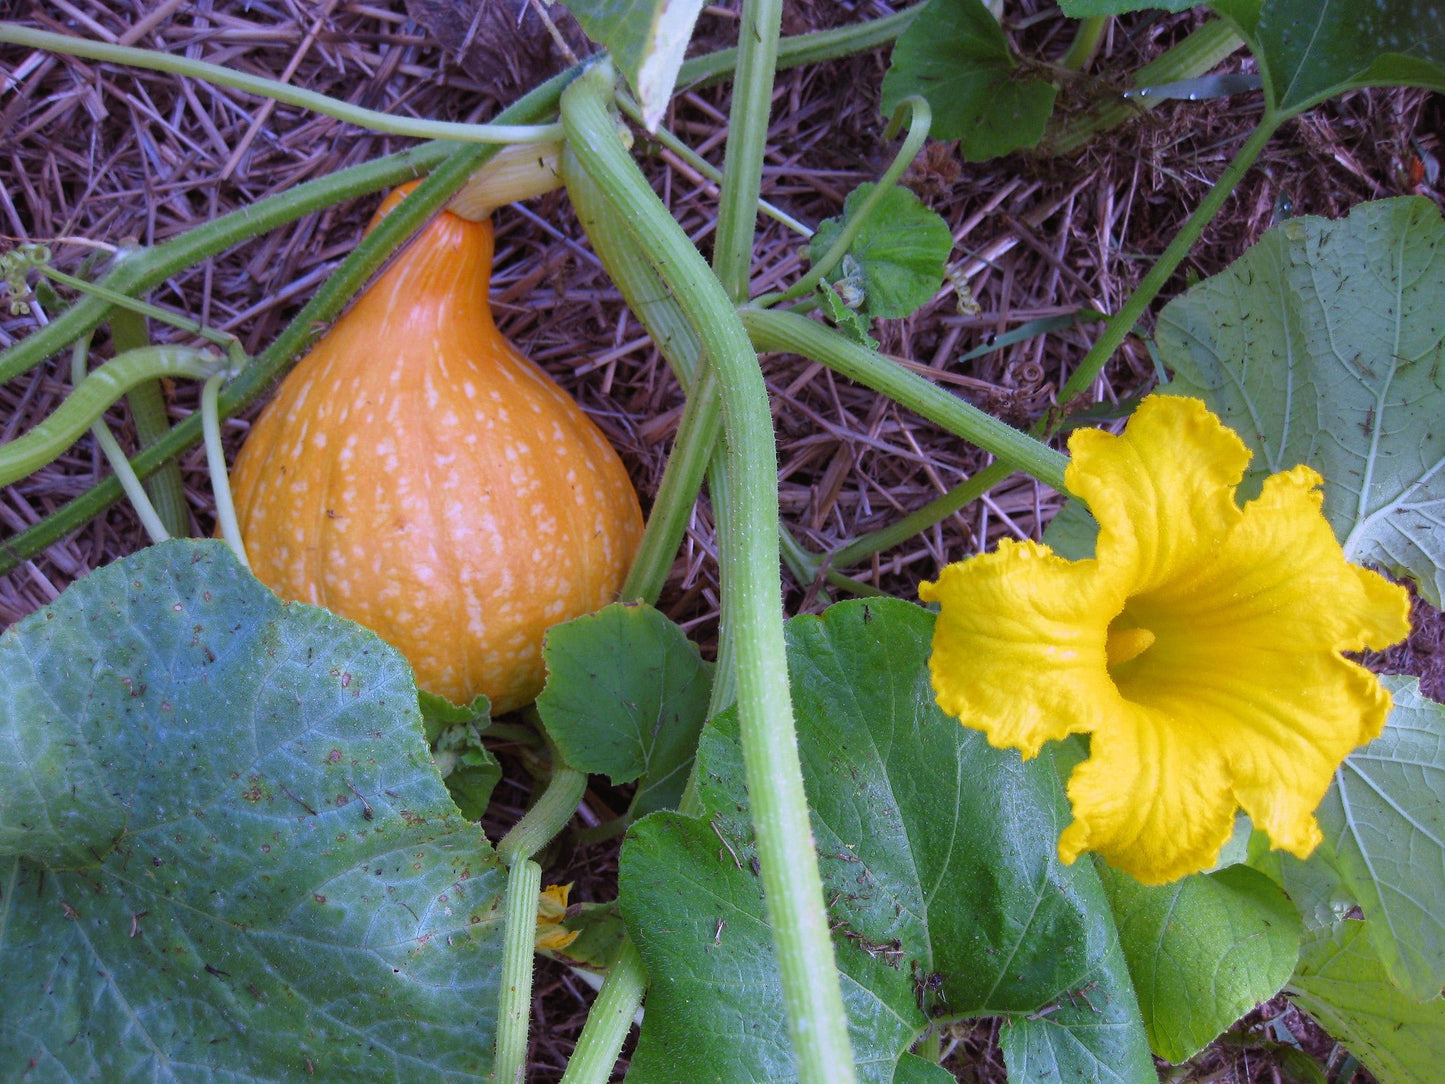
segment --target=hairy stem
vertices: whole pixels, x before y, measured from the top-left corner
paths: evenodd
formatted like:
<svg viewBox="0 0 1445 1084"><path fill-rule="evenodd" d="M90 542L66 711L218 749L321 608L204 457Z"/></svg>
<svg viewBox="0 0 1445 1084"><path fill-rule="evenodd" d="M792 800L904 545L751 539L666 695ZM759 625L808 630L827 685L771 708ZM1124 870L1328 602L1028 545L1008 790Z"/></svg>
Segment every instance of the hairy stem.
<svg viewBox="0 0 1445 1084"><path fill-rule="evenodd" d="M743 759L758 841L761 872L800 1079L808 1084L851 1084L853 1061L801 773L784 646L778 544L777 460L766 388L746 332L728 294L620 144L606 108L613 88L610 68L599 65L581 76L562 96L562 118L579 163L610 198L685 312L720 383L725 439L721 445L730 489L718 512L723 624L731 633Z"/></svg>

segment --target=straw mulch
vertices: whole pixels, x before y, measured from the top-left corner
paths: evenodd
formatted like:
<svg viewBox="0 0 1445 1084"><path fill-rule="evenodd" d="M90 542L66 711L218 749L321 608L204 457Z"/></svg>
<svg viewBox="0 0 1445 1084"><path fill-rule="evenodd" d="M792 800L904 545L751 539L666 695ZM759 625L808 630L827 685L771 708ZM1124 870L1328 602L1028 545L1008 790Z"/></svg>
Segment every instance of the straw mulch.
<svg viewBox="0 0 1445 1084"><path fill-rule="evenodd" d="M884 349L950 389L1017 425L1037 421L1095 333L1090 324L1028 340L960 365L951 360L1029 321L1092 309L1116 310L1242 141L1259 113L1257 97L1165 105L1066 158L962 163L951 145L932 144L907 180L954 228L956 261L977 308L962 312L952 286L915 316L877 328ZM303 181L408 145L242 93L156 74L0 46L0 241L45 241L70 272L130 241L151 244ZM178 0L0 0L0 15L58 31L195 56L396 114L480 122L566 62L530 3L441 0L181 4ZM683 402L677 385L601 270L561 193L498 213L494 303L501 330L575 394L618 446L645 504L655 493ZM777 425L782 516L806 548L825 554L944 493L987 463L984 457L890 402L795 358L764 359ZM1418 92L1353 93L1285 126L1187 262L1190 275L1218 272L1271 225L1282 197L1300 214L1342 215L1358 201L1409 192L1441 197L1414 165L1441 152L1442 101ZM839 213L848 190L879 175L898 145L884 141L877 103L886 52L780 74L763 196L808 224ZM250 353L263 349L356 241L375 198L307 217L178 275L151 296L152 302L238 336ZM906 598L942 565L1007 537L1037 537L1059 505L1058 496L1023 478L858 568L839 570ZM117 506L0 582L0 625L34 611L87 571L146 544L130 509ZM713 526L705 498L699 505L660 605L708 650L716 636L717 580ZM106 468L89 438L29 479L0 492L0 536L11 537L87 488ZM544 967L538 979L535 1079L558 1076L591 995L568 971ZM1196 25L1198 15L1117 19L1103 42L1094 72L1117 83ZM710 245L716 189L689 166L641 140L638 146L658 190L704 252ZM68 389L68 356L0 388L0 439L9 439L54 409ZM721 163L728 96L725 87L681 92L665 123L713 164ZM1264 1031L1252 1026L1197 1061L1195 1080L1280 1080ZM1445 665L1438 614L1420 607L1415 637L1378 663L1421 675L1438 697ZM1019 0L1007 12L1028 52L1056 59L1069 42L1069 25L1043 0ZM753 290L780 288L803 270L797 236L761 219ZM1092 392L1104 405L1148 389L1156 378L1145 346L1134 340L1119 353ZM892 10L881 0L844 4L812 0L788 5L787 32L822 28ZM987 1027L953 1037L959 1079L1003 1080L1001 1064ZM198 451L181 462L194 534L214 530L204 462ZM615 882L615 852L593 847L560 873L605 896ZM697 29L700 48L728 45L736 38L736 3L708 6ZM789 611L818 610L832 599L826 588L783 578ZM1295 1013L1290 1026L1324 1061L1342 1055ZM27 335L38 317L0 314L0 348ZM170 402L177 418L195 408L196 388L176 385ZM499 790L499 818L526 801L520 782ZM624 798L597 790L588 797L600 819ZM585 40L555 7L568 47L585 52ZM134 440L125 410L109 417L123 444ZM228 422L226 439L238 445L248 419ZM98 335L93 364L110 350Z"/></svg>

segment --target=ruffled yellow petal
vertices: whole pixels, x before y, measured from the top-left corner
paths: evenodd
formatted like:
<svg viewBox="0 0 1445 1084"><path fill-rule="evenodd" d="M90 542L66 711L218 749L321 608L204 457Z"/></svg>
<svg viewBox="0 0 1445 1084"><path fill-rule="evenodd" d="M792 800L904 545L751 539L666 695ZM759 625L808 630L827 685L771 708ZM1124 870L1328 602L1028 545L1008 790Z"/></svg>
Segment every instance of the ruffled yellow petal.
<svg viewBox="0 0 1445 1084"><path fill-rule="evenodd" d="M1135 590L1147 589L1205 558L1240 516L1234 493L1251 456L1245 444L1197 399L1157 395L1144 399L1120 436L1100 430L1079 430L1068 441L1072 460L1064 475L1067 488L1086 502L1101 528L1095 554L1101 564L1131 568Z"/></svg>
<svg viewBox="0 0 1445 1084"><path fill-rule="evenodd" d="M920 598L941 603L929 664L939 705L966 725L984 731L993 746L1019 748L1027 758L1035 755L1045 742L1102 725L1117 708L1118 697L1105 666L1107 625L1122 602L1122 590L1097 571L1094 561L1068 562L1038 543L1004 541L996 551L945 567L936 582L920 584Z"/></svg>
<svg viewBox="0 0 1445 1084"><path fill-rule="evenodd" d="M1229 789L1225 761L1218 743L1207 732L1138 705L1127 705L1090 739L1090 758L1075 768L1066 788L1075 818L1059 837L1059 858L1069 864L1087 849L1099 852L1108 862L1148 884L1164 883L1213 864L1233 828L1235 804Z"/></svg>

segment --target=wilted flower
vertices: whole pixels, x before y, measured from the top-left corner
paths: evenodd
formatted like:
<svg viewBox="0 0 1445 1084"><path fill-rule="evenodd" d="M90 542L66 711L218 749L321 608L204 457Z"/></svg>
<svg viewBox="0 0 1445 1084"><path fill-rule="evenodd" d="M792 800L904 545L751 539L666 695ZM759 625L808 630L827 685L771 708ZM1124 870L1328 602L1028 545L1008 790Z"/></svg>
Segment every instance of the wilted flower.
<svg viewBox="0 0 1445 1084"><path fill-rule="evenodd" d="M1145 883L1161 883L1213 865L1241 806L1277 847L1305 858L1322 838L1313 813L1345 755L1381 733L1392 701L1375 676L1340 653L1389 646L1409 633L1407 592L1377 574L1348 563L1322 511L1321 477L1305 465L1268 477L1259 497L1240 508L1235 493L1251 455L1243 443L1196 399L1154 395L1143 401L1120 437L1093 429L1073 434L1065 484L1091 508L1100 526L1095 558L1070 562L1038 543L1005 541L997 551L948 566L919 595L940 605L930 665L939 705L994 744L1034 756L1046 741L1089 733L1090 757L1074 770L1067 787L1074 818L1058 840L1063 862L1091 849Z"/></svg>

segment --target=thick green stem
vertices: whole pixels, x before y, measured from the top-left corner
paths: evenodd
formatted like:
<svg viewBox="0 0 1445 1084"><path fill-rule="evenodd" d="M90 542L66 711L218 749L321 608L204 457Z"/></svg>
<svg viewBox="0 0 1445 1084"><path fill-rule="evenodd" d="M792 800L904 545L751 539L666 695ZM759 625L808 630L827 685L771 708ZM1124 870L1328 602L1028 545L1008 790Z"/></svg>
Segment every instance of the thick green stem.
<svg viewBox="0 0 1445 1084"><path fill-rule="evenodd" d="M776 70L782 0L743 0L740 16L739 50L729 115L714 254L714 270L726 293L738 304L748 299L758 204Z"/></svg>
<svg viewBox="0 0 1445 1084"><path fill-rule="evenodd" d="M541 888L541 867L534 861L525 859L509 865L506 891L504 944L494 1065L491 1079L501 1084L519 1084L524 1080L531 1005L538 902Z"/></svg>
<svg viewBox="0 0 1445 1084"><path fill-rule="evenodd" d="M154 346L130 351L115 358L89 373L50 416L22 436L0 446L0 486L12 484L54 460L75 442L114 403L130 389L145 381L166 377L209 378L225 365L225 360L213 353L182 347Z"/></svg>
<svg viewBox="0 0 1445 1084"><path fill-rule="evenodd" d="M1091 16L1081 20L1076 28L1074 37L1065 53L1058 63L1060 67L1069 71L1082 71L1091 63L1097 51L1104 32L1108 24L1108 16Z"/></svg>
<svg viewBox="0 0 1445 1084"><path fill-rule="evenodd" d="M185 537L189 532L189 521L178 463L172 460L143 484L160 522L170 537ZM163 387L159 381L152 381L137 386L128 393L127 401L140 445L143 449L155 443L169 431L170 425ZM109 326L116 354L149 345L150 339L145 317L128 309L117 308L112 314Z"/></svg>
<svg viewBox="0 0 1445 1084"><path fill-rule="evenodd" d="M200 79L215 85L226 86L334 118L375 132L416 138L499 144L555 141L559 134L555 125L470 124L409 118L367 109L293 85L184 56L41 31L9 23L0 23L0 41L57 53Z"/></svg>
<svg viewBox="0 0 1445 1084"><path fill-rule="evenodd" d="M604 1084L611 1076L646 989L647 975L639 953L630 940L625 939L588 1014L585 1023L560 1084Z"/></svg>
<svg viewBox="0 0 1445 1084"><path fill-rule="evenodd" d="M598 66L585 73L562 95L562 119L578 162L613 200L624 222L648 253L701 340L708 363L717 370L724 420L723 455L731 488L718 516L723 637L735 646L738 719L746 778L757 836L761 873L800 1080L808 1084L852 1084L853 1061L802 779L784 645L778 543L777 460L766 388L754 353L730 297L622 147L606 107L613 89L610 67Z"/></svg>
<svg viewBox="0 0 1445 1084"><path fill-rule="evenodd" d="M744 309L739 313L758 350L793 352L820 363L887 396L1057 490L1063 491L1063 473L1068 457L881 356L877 352L854 343L820 323L789 312Z"/></svg>
<svg viewBox="0 0 1445 1084"><path fill-rule="evenodd" d="M1157 261L1119 311L1112 316L1101 335L1059 392L1058 403L1066 408L1072 400L1086 390L1137 323L1248 170L1283 119L1267 113Z"/></svg>
<svg viewBox="0 0 1445 1084"><path fill-rule="evenodd" d="M497 845L498 854L508 866L537 854L562 830L575 813L585 793L587 782L587 775L556 760L551 779L538 800L506 834Z"/></svg>

